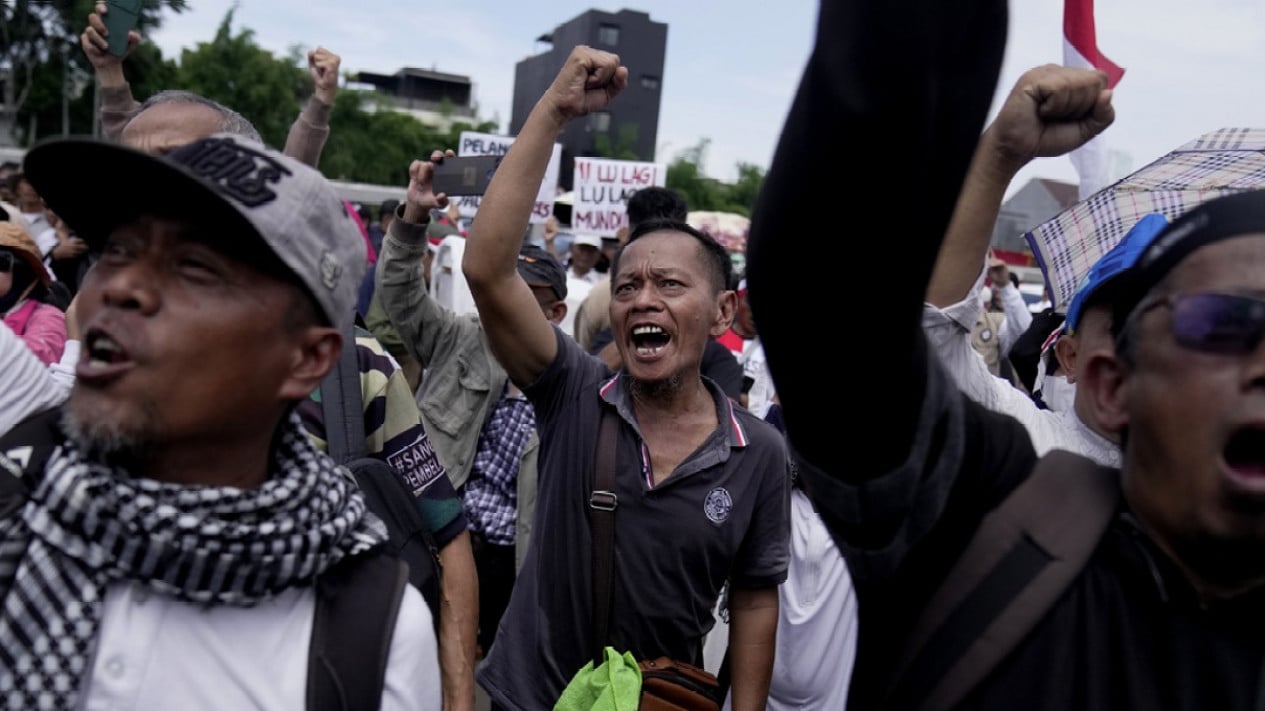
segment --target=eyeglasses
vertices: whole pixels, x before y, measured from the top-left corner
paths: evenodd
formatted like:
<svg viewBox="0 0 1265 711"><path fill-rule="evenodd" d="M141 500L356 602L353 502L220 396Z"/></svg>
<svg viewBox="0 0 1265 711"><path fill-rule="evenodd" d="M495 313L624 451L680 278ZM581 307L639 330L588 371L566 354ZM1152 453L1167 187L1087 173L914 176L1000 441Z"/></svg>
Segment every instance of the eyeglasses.
<svg viewBox="0 0 1265 711"><path fill-rule="evenodd" d="M1226 355L1245 355L1254 351L1265 337L1265 299L1251 296L1219 293L1191 293L1164 296L1144 305L1135 312L1133 318L1140 318L1142 314L1154 308L1169 307L1172 313L1170 328L1176 342L1184 348L1201 352Z"/></svg>
<svg viewBox="0 0 1265 711"><path fill-rule="evenodd" d="M15 256L10 252L0 251L0 273L10 273L13 269Z"/></svg>

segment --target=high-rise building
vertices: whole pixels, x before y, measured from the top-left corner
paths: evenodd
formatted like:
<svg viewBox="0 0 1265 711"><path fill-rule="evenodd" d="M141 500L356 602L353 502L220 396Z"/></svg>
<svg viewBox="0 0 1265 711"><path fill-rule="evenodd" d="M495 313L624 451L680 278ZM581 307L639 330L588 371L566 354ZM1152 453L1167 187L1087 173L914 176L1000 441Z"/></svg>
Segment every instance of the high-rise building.
<svg viewBox="0 0 1265 711"><path fill-rule="evenodd" d="M653 21L646 12L623 9L616 13L589 10L537 38L538 42L550 44L549 49L519 62L516 66L510 133L517 134L536 103L550 85L574 47L581 44L618 54L629 71L629 85L609 109L572 122L564 129L559 141L563 147L560 182L565 189L571 189L575 156L599 156L654 161L666 49L668 24Z"/></svg>

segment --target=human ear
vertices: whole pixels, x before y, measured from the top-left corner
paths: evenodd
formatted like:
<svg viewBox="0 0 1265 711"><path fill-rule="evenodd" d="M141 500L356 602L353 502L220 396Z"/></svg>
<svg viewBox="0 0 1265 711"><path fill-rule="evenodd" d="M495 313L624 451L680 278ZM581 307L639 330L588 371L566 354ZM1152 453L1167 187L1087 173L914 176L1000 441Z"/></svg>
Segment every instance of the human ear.
<svg viewBox="0 0 1265 711"><path fill-rule="evenodd" d="M281 385L279 397L284 400L300 400L306 398L318 387L325 376L337 365L343 345L342 335L337 329L321 326L310 326L298 331L291 361L290 373Z"/></svg>
<svg viewBox="0 0 1265 711"><path fill-rule="evenodd" d="M1107 351L1101 351L1080 356L1086 358L1083 369L1081 381L1077 384L1079 399L1083 398L1084 406L1088 407L1093 418L1105 431L1119 435L1128 424L1127 406L1128 392L1125 366L1115 354Z"/></svg>

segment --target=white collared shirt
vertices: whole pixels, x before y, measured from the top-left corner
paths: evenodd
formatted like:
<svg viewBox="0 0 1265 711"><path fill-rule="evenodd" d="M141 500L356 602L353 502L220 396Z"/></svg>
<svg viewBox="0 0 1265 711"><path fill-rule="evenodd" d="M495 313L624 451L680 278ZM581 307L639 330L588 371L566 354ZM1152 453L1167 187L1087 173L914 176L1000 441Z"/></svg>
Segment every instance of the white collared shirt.
<svg viewBox="0 0 1265 711"><path fill-rule="evenodd" d="M185 711L305 710L309 645L316 604L313 588L293 588L253 607L220 606L205 608L148 592L131 582L110 584L105 597L95 652L81 705L86 711L170 709ZM382 711L437 710L442 706L437 644L430 613L420 593L410 586L405 591L391 644L381 707Z"/></svg>
<svg viewBox="0 0 1265 711"><path fill-rule="evenodd" d="M981 356L972 346L970 340L971 328L981 312L979 294L982 280L977 282L965 299L942 309L928 303L924 304L922 324L929 345L957 386L966 396L993 411L1012 416L1025 426L1037 455L1041 456L1052 449L1065 449L1089 458L1102 465L1116 467L1121 466L1122 456L1117 445L1091 429L1073 411L1057 412L1039 408L1030 396L1004 379L993 376Z"/></svg>

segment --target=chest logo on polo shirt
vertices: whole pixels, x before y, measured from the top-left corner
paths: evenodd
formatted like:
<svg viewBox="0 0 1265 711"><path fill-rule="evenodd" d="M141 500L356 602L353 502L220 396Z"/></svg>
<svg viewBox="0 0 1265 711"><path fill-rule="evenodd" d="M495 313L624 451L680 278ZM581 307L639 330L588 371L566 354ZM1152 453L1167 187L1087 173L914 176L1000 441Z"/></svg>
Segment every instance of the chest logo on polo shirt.
<svg viewBox="0 0 1265 711"><path fill-rule="evenodd" d="M733 506L732 498L726 489L718 487L709 492L704 503L704 512L709 520L717 524L723 523L729 516Z"/></svg>

